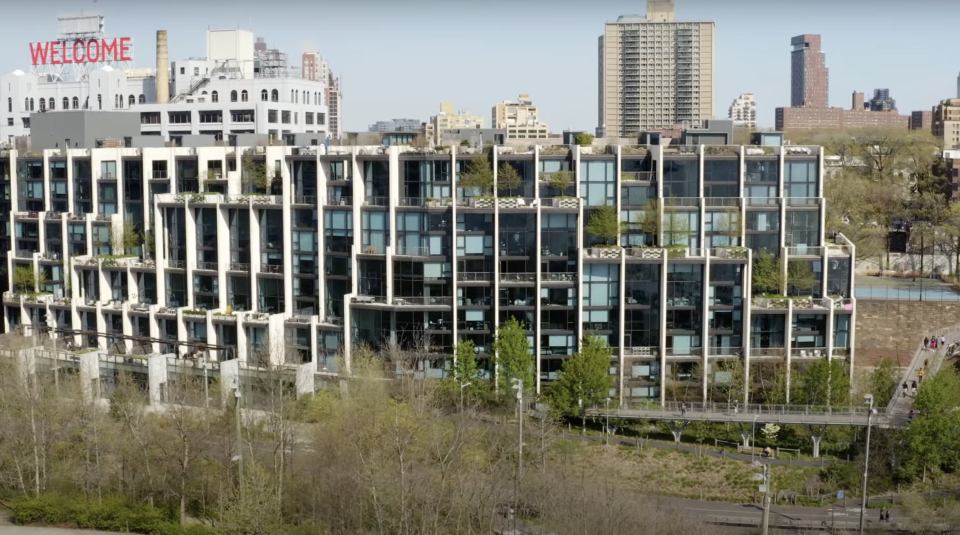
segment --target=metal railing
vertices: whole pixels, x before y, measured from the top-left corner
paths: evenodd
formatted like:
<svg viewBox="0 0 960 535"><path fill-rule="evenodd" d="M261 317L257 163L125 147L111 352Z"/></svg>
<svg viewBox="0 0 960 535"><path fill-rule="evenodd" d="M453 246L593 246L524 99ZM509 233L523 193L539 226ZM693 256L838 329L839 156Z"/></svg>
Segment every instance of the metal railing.
<svg viewBox="0 0 960 535"><path fill-rule="evenodd" d="M621 181L651 181L655 179L656 175L654 171L621 171L620 173Z"/></svg>
<svg viewBox="0 0 960 535"><path fill-rule="evenodd" d="M387 201L388 200L386 196L370 196L365 198L364 202L364 206L387 207Z"/></svg>
<svg viewBox="0 0 960 535"><path fill-rule="evenodd" d="M459 272L457 275L457 280L461 282L470 281L491 281L493 277L493 272Z"/></svg>
<svg viewBox="0 0 960 535"><path fill-rule="evenodd" d="M378 296L360 295L352 296L351 303L369 303L386 304L387 300L386 296Z"/></svg>
<svg viewBox="0 0 960 535"><path fill-rule="evenodd" d="M452 302L452 298L448 296L395 296L393 299L393 304L400 306L449 306Z"/></svg>
<svg viewBox="0 0 960 535"><path fill-rule="evenodd" d="M218 268L218 262L203 262L197 261L197 269L204 270L209 270L216 271Z"/></svg>
<svg viewBox="0 0 960 535"><path fill-rule="evenodd" d="M633 404L627 403L627 410L640 410L646 412L680 413L681 412L728 414L733 413L747 415L837 416L844 417L863 417L865 422L869 409L866 405L840 406L765 404L750 404L722 402L692 402L666 401L663 406L647 404ZM886 415L886 408L875 408L877 415L882 417Z"/></svg>
<svg viewBox="0 0 960 535"><path fill-rule="evenodd" d="M573 272L541 272L541 280L544 282L575 282L577 279L577 274Z"/></svg>
<svg viewBox="0 0 960 535"><path fill-rule="evenodd" d="M500 273L500 278L499 276L501 282L517 282L521 283L530 282L535 282L536 277L536 273Z"/></svg>
<svg viewBox="0 0 960 535"><path fill-rule="evenodd" d="M663 205L669 207L700 207L700 197L663 197Z"/></svg>

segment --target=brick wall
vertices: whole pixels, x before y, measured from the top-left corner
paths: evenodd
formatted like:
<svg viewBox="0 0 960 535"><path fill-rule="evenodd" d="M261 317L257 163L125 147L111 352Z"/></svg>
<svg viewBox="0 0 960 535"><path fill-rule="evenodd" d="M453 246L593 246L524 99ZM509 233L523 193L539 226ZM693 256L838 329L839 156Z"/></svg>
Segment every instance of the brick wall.
<svg viewBox="0 0 960 535"><path fill-rule="evenodd" d="M917 345L924 337L933 334L940 334L940 330L960 324L960 302L932 302L857 300L855 351L855 366L873 366L882 358L891 358L904 366L908 364Z"/></svg>

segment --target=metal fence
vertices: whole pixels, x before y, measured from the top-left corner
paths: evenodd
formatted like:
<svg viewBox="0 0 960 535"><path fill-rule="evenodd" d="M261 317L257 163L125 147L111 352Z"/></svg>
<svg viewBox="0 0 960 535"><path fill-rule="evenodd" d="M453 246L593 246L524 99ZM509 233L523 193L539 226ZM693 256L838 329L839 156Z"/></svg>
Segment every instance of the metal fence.
<svg viewBox="0 0 960 535"><path fill-rule="evenodd" d="M928 302L960 302L960 293L948 286L931 282L931 286L906 286L858 285L855 290L856 298L864 300L886 300Z"/></svg>

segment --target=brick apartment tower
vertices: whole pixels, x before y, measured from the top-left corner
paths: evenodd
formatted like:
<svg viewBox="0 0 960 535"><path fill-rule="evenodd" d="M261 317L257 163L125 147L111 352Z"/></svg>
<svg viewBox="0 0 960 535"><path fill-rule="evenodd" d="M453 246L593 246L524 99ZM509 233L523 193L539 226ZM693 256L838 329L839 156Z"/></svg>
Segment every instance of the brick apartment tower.
<svg viewBox="0 0 960 535"><path fill-rule="evenodd" d="M791 107L828 108L828 71L825 60L825 55L821 50L821 35L805 34L791 38L792 51L791 88Z"/></svg>

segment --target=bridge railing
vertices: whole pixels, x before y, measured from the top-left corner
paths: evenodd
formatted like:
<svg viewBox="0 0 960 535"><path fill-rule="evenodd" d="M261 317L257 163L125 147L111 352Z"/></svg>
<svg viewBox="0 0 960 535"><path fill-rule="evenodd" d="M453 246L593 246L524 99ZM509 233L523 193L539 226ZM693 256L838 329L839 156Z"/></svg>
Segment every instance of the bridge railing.
<svg viewBox="0 0 960 535"><path fill-rule="evenodd" d="M704 413L730 415L734 414L745 415L757 415L761 416L772 415L827 416L861 417L866 418L868 409L867 405L835 406L803 405L771 404L745 404L721 402L680 402L668 401L663 406L650 404L629 404L622 408L610 412L627 414L633 412L661 413L668 414L693 413ZM886 408L876 408L876 417L883 417L886 413Z"/></svg>

